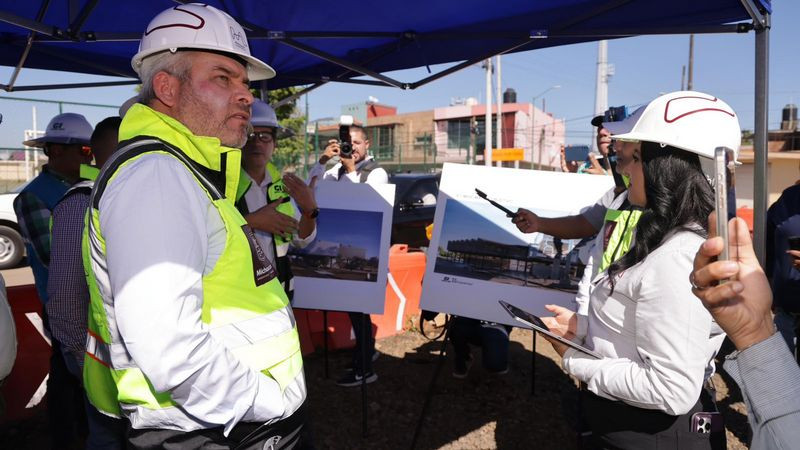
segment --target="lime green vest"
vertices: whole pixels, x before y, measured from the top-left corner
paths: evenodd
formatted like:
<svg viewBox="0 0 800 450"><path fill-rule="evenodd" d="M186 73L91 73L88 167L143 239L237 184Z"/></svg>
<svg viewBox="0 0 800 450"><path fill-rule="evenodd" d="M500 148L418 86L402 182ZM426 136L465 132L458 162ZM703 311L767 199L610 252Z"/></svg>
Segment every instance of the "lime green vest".
<svg viewBox="0 0 800 450"><path fill-rule="evenodd" d="M143 416L153 409L154 421L169 429L163 418L168 417L173 425L180 423L186 415L175 403L168 392L158 392L126 351L116 326L112 295L105 263L106 248L100 224L99 202L106 186L133 161L151 154L166 154L179 160L194 177L220 215L227 231L225 249L212 270L202 277L203 301L201 318L213 336L244 364L274 379L283 391L286 416L296 410L306 398L298 333L288 300L276 277L268 281L258 279L256 270L264 260L250 229L232 201L239 181L240 153L237 149L221 147L217 139L195 136L180 123L145 106L137 104L128 111L120 128L121 147L107 163L93 190L83 238L83 258L91 297L88 321L87 350L84 367L84 378L87 394L92 404L105 414L119 416L122 410L134 408ZM147 416L138 418L147 425ZM217 184L208 177L212 173Z"/></svg>
<svg viewBox="0 0 800 450"><path fill-rule="evenodd" d="M597 273L603 272L614 262L620 259L630 250L630 246L633 238L633 233L641 216L642 210L624 210L608 209L605 216L605 223L604 228L608 226L608 222L616 223L609 236L604 237L604 249L599 267Z"/></svg>

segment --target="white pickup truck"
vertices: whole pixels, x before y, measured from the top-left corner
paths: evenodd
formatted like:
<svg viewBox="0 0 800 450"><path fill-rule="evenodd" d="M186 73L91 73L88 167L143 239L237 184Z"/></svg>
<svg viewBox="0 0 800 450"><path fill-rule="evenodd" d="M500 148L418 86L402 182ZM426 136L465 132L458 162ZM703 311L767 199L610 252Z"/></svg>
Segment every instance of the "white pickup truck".
<svg viewBox="0 0 800 450"><path fill-rule="evenodd" d="M19 192L24 188L26 183L7 193L0 194L0 269L6 269L16 267L25 255L25 250L17 220L13 207L13 202Z"/></svg>

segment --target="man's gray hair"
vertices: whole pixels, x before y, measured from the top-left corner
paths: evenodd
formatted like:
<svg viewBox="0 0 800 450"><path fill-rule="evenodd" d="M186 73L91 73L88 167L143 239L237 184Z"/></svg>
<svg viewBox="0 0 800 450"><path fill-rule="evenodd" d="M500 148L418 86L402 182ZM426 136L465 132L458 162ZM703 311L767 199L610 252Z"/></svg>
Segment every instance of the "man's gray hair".
<svg viewBox="0 0 800 450"><path fill-rule="evenodd" d="M155 55L147 57L142 63L140 70L140 75L142 83L141 91L139 94L139 103L150 105L152 101L156 99L155 92L153 88L153 78L160 72L164 71L177 78L182 82L189 80L189 71L191 67L191 63L190 52L175 52L165 51Z"/></svg>

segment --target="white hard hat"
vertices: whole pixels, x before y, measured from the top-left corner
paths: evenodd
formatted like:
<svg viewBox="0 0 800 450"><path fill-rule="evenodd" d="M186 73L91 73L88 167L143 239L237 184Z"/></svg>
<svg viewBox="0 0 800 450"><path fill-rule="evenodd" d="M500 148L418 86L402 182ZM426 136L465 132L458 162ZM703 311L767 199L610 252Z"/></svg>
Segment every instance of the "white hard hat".
<svg viewBox="0 0 800 450"><path fill-rule="evenodd" d="M30 147L44 147L46 143L73 144L90 145L90 141L93 130L93 128L84 116L76 113L65 113L54 116L48 124L44 136L34 139L24 141L23 145Z"/></svg>
<svg viewBox="0 0 800 450"><path fill-rule="evenodd" d="M693 91L678 91L660 96L637 110L623 121L615 122L604 122L603 126L612 134L612 139L623 140L646 141L667 145L695 153L702 157L713 159L716 147L728 147L737 156L741 141L741 131L737 115L727 103L711 95Z"/></svg>
<svg viewBox="0 0 800 450"><path fill-rule="evenodd" d="M281 138L288 137L292 135L291 131L280 125L275 110L267 103L260 99L255 99L252 108L250 123L255 127L269 127L275 129L277 138Z"/></svg>
<svg viewBox="0 0 800 450"><path fill-rule="evenodd" d="M144 58L165 51L175 52L179 49L194 49L225 53L243 59L247 64L248 77L252 81L267 79L275 77L275 71L265 63L251 55L246 35L243 29L230 15L211 6L197 3L178 5L162 12L150 21L140 42L138 53L133 57L131 64L134 70L139 75Z"/></svg>

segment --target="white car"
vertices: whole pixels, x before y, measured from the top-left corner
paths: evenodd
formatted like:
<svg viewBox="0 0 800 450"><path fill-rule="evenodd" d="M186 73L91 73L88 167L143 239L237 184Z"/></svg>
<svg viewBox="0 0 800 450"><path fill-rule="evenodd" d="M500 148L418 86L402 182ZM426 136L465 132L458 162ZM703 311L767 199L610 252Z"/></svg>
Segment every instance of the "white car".
<svg viewBox="0 0 800 450"><path fill-rule="evenodd" d="M13 208L13 202L17 195L28 183L24 183L8 193L0 194L0 269L8 269L17 266L25 255L25 250L23 241L17 221L16 215Z"/></svg>

